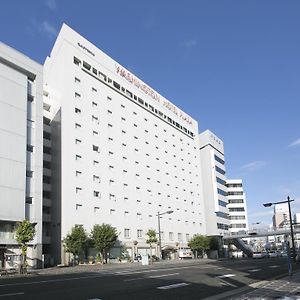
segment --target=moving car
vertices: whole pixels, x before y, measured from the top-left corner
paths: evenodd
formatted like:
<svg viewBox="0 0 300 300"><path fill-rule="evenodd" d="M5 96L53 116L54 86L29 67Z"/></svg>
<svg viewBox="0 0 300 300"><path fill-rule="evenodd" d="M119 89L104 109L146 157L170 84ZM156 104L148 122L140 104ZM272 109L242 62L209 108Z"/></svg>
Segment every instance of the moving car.
<svg viewBox="0 0 300 300"><path fill-rule="evenodd" d="M268 252L268 257L272 258L275 257L280 257L281 255L281 253L280 252L276 250L273 250Z"/></svg>
<svg viewBox="0 0 300 300"><path fill-rule="evenodd" d="M252 258L254 258L255 259L268 257L267 252L260 251L262 252L253 252L253 254Z"/></svg>

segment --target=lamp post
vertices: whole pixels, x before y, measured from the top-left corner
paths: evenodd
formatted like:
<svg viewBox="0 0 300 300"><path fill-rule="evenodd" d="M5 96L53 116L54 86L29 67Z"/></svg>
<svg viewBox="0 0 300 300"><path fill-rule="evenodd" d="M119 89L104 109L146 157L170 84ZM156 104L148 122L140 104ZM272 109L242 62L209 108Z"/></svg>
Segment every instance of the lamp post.
<svg viewBox="0 0 300 300"><path fill-rule="evenodd" d="M157 214L158 218L158 227L159 243L159 258L161 261L162 257L162 253L161 242L161 237L160 222L161 215L168 214L174 213L172 212L174 211L170 210L162 213L160 213L159 210Z"/></svg>
<svg viewBox="0 0 300 300"><path fill-rule="evenodd" d="M294 200L295 199L291 200L289 196L288 196L286 201L282 201L273 203L266 203L262 205L265 207L269 207L273 205L278 204L288 203L289 216L290 226L290 232L292 243L292 257L294 261L296 258L294 237L293 226L291 210L290 202L293 202Z"/></svg>

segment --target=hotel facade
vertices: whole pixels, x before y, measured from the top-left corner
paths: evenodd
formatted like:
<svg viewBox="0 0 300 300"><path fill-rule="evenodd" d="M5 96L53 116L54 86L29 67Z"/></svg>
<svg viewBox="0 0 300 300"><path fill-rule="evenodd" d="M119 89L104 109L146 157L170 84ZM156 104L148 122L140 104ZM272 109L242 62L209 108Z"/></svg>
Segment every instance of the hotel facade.
<svg viewBox="0 0 300 300"><path fill-rule="evenodd" d="M36 129L36 154L40 160L35 160L39 185L35 189L37 195L32 202L27 204L31 210L35 207L39 207L40 217L36 219L39 229L37 237L43 246L43 253L47 264L68 263L69 258L66 254L62 241L75 225L82 225L89 234L95 224L108 223L117 228L119 244L110 252L112 257L120 256L120 246L126 248L130 256L148 253L150 247L146 243L148 229L158 229L158 213L171 212L160 217L162 249L173 252L182 247L187 247L188 241L196 234L203 234L221 236L229 233L225 166L223 142L208 130L199 135L198 122L161 95L64 23L52 50L43 67L43 99L41 99L42 89L39 85L37 101L38 103ZM10 212L5 212L1 217L1 222L6 219ZM41 168L41 151L43 151L43 172ZM19 215L18 220L29 216ZM4 248L8 249L7 244L3 241ZM1 164L1 170L7 166ZM27 130L20 125L20 130ZM25 175L21 178L25 183ZM157 248L155 254L159 256ZM38 195L43 195L43 200Z"/></svg>

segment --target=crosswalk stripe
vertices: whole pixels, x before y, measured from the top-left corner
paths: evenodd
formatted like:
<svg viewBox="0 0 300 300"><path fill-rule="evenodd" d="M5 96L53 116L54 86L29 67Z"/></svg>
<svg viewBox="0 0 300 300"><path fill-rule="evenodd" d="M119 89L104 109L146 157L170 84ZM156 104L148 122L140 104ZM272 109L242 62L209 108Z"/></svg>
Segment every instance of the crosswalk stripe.
<svg viewBox="0 0 300 300"><path fill-rule="evenodd" d="M177 288L190 285L190 283L178 283L176 284L169 285L165 286L157 287L157 289L160 289L165 290L170 289Z"/></svg>

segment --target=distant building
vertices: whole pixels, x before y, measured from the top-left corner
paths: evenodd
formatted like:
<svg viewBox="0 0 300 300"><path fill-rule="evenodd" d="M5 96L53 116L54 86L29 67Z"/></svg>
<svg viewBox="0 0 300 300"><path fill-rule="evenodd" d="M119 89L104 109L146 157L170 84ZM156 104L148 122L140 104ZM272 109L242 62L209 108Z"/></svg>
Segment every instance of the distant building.
<svg viewBox="0 0 300 300"><path fill-rule="evenodd" d="M227 193L227 197L228 203L227 207L229 212L229 216L230 224L229 229L232 234L242 233L246 233L248 230L248 218L247 213L246 196L243 187L243 183L241 179L226 179Z"/></svg>
<svg viewBox="0 0 300 300"><path fill-rule="evenodd" d="M278 204L274 205L273 225L274 228L281 228L287 226L289 226L290 222L289 221L289 214L288 203L281 203L283 204Z"/></svg>
<svg viewBox="0 0 300 300"><path fill-rule="evenodd" d="M199 135L200 155L201 163L203 194L205 204L206 224L207 235L218 235L223 236L229 234L229 224L227 202L226 172L224 154L224 148L222 140L210 131L207 130Z"/></svg>

